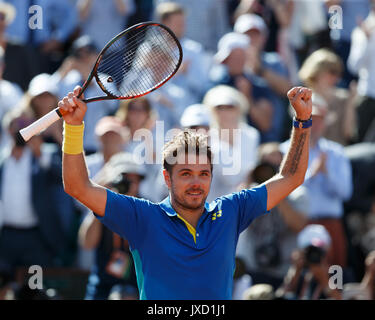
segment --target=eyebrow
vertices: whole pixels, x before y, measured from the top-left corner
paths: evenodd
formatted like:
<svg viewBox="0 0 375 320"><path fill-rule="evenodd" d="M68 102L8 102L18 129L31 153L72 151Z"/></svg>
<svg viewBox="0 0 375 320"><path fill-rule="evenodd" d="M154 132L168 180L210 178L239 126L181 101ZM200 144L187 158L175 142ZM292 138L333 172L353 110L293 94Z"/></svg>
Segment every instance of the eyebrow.
<svg viewBox="0 0 375 320"><path fill-rule="evenodd" d="M180 173L184 171L193 172L193 170L187 168L183 168L178 171ZM202 170L201 169L200 173L210 173L210 170L206 169Z"/></svg>

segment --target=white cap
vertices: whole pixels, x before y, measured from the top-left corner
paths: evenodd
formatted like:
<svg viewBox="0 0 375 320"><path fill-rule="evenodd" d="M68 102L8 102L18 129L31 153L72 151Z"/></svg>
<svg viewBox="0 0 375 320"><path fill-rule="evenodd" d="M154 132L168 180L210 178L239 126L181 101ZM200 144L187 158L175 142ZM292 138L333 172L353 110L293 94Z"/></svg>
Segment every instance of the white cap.
<svg viewBox="0 0 375 320"><path fill-rule="evenodd" d="M222 105L231 105L239 107L243 113L247 112L249 105L248 101L244 95L236 89L232 87L225 85L219 85L212 88L208 91L204 97L203 102L206 106L213 108Z"/></svg>
<svg viewBox="0 0 375 320"><path fill-rule="evenodd" d="M248 48L250 44L250 38L245 35L239 33L233 32L231 32L226 34L219 40L218 45L218 50L214 57L218 62L221 62L225 60L230 54L234 49L239 48L244 49L244 50Z"/></svg>
<svg viewBox="0 0 375 320"><path fill-rule="evenodd" d="M100 184L106 184L110 183L120 175L128 173L129 174L137 174L142 177L142 179L146 177L146 170L144 165L139 162L136 156L131 153L127 152L120 152L113 155L110 159L98 173L93 177L94 181Z"/></svg>
<svg viewBox="0 0 375 320"><path fill-rule="evenodd" d="M252 29L256 29L260 31L261 32L265 32L269 31L263 19L259 15L253 14L244 14L240 16L239 16L236 21L234 25L234 31L240 33L245 33L250 30Z"/></svg>
<svg viewBox="0 0 375 320"><path fill-rule="evenodd" d="M181 127L186 128L194 126L209 126L210 124L210 115L206 105L200 104L194 104L189 106L184 110L184 111L181 117L180 122Z"/></svg>
<svg viewBox="0 0 375 320"><path fill-rule="evenodd" d="M297 244L300 249L306 248L307 247L311 245L318 247L321 247L325 249L328 249L331 243L331 238L327 230L323 225L316 224L312 224L307 226L298 234L297 239Z"/></svg>
<svg viewBox="0 0 375 320"><path fill-rule="evenodd" d="M45 92L48 92L54 95L57 95L57 87L53 81L52 80L50 75L46 73L43 73L36 76L30 81L28 89L28 94L33 97L37 96Z"/></svg>

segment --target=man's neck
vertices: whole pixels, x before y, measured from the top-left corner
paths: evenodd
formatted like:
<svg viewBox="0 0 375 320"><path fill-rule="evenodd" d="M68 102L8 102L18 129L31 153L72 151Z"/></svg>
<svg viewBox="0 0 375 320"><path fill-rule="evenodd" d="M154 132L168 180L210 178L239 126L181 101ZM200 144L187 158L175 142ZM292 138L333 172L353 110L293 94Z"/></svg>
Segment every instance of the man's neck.
<svg viewBox="0 0 375 320"><path fill-rule="evenodd" d="M183 207L177 203L171 197L171 204L176 213L189 223L189 224L195 228L197 227L198 222L204 211L204 206L200 208L196 209L187 209Z"/></svg>

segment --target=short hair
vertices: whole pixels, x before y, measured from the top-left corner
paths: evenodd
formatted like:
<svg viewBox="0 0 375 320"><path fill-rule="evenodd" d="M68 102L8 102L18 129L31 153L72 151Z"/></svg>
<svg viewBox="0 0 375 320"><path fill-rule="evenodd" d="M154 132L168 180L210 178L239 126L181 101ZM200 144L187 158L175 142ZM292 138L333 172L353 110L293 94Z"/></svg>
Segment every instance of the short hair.
<svg viewBox="0 0 375 320"><path fill-rule="evenodd" d="M186 129L183 131L181 131L177 134L169 141L164 145L163 150L163 168L171 174L174 164L172 163L175 158L180 154L184 154L195 153L197 156L202 155L202 151L206 155L211 167L211 173L213 169L212 154L211 148L208 143L208 136L199 132L195 130L190 129Z"/></svg>
<svg viewBox="0 0 375 320"><path fill-rule="evenodd" d="M318 74L324 71L333 71L338 74L341 74L343 71L343 63L341 58L336 54L328 49L323 48L313 52L310 56L307 57L302 66L299 72L299 77L307 86L311 86L316 80Z"/></svg>
<svg viewBox="0 0 375 320"><path fill-rule="evenodd" d="M180 4L173 2L163 2L156 6L155 12L157 19L162 22L166 20L171 16L175 14L185 14L185 10L184 9Z"/></svg>

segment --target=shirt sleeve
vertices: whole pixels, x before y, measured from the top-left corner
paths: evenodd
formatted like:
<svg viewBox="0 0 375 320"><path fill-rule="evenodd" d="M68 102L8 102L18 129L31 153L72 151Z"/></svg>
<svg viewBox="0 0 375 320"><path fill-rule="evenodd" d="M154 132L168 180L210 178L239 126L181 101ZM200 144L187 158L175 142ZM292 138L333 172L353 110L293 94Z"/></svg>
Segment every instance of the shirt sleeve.
<svg viewBox="0 0 375 320"><path fill-rule="evenodd" d="M105 211L105 216L99 216L94 213L97 219L112 231L117 233L122 237L128 240L130 245L133 249L138 247L141 240L141 235L145 233L147 226L147 213L151 204L149 201L116 193L108 189L107 190L107 199Z"/></svg>
<svg viewBox="0 0 375 320"><path fill-rule="evenodd" d="M265 185L261 185L250 189L245 189L239 192L233 194L234 200L237 202L239 214L239 222L238 220L239 233L245 230L255 218L270 212L271 211L267 211L267 190Z"/></svg>

